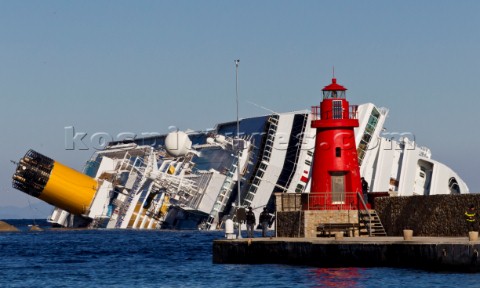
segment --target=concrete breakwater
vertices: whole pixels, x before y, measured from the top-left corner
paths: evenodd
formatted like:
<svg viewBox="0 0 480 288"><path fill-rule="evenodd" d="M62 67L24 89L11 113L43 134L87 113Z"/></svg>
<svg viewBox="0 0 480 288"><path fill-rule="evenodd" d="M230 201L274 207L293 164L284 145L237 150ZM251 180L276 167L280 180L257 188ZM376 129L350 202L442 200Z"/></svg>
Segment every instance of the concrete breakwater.
<svg viewBox="0 0 480 288"><path fill-rule="evenodd" d="M375 210L379 217L388 236L401 236L404 229L412 229L416 236L455 237L466 237L468 233L464 213L470 205L475 205L477 214L480 215L480 193L474 194L461 194L421 196L387 197L375 197L372 202ZM302 210L303 195L278 193L276 201L277 221L276 232L278 237L316 237L318 225L328 223L354 223L359 221L359 210L312 210L308 211ZM372 197L376 193L370 193Z"/></svg>
<svg viewBox="0 0 480 288"><path fill-rule="evenodd" d="M399 237L356 237L337 240L330 238L264 238L233 240L214 240L213 245L213 262L223 264L265 264L269 263L299 265L307 265L319 267L400 267L415 268L437 271L480 272L480 266L479 252L480 248L480 241L470 241L465 237L415 237L408 242Z"/></svg>
<svg viewBox="0 0 480 288"><path fill-rule="evenodd" d="M375 198L374 208L377 212L389 236L401 236L403 229L412 229L417 236L438 236L447 237L456 236L463 237L467 236L467 227L464 214L466 210L470 205L474 205L477 213L480 213L480 193L460 194L421 196L391 197L383 197Z"/></svg>

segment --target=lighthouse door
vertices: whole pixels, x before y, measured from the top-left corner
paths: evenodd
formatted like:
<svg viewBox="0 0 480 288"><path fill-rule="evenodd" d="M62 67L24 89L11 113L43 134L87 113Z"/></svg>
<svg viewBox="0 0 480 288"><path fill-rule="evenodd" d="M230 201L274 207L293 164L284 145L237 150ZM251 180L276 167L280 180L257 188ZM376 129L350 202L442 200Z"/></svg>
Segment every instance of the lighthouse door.
<svg viewBox="0 0 480 288"><path fill-rule="evenodd" d="M345 200L345 174L342 172L331 173L332 197L332 204L343 204Z"/></svg>

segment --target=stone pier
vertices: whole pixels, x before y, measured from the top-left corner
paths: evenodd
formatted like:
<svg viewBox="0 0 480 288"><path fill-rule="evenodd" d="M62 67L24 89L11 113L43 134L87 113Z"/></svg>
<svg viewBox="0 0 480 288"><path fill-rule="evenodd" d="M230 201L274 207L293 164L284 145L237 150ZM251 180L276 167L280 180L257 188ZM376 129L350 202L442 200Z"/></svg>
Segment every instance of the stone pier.
<svg viewBox="0 0 480 288"><path fill-rule="evenodd" d="M269 263L297 265L307 265L319 267L397 267L416 268L435 271L480 272L480 266L479 252L480 248L480 241L471 241L466 237L415 237L408 241L400 237L348 237L337 240L333 238L260 238L236 240L214 240L213 245L213 262L225 264L265 264Z"/></svg>

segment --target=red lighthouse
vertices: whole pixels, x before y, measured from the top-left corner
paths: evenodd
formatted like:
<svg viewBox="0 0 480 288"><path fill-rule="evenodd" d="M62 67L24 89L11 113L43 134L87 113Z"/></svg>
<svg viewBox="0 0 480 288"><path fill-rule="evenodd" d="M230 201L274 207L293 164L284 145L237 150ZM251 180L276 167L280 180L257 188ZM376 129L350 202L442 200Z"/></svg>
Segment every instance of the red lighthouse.
<svg viewBox="0 0 480 288"><path fill-rule="evenodd" d="M312 120L311 127L316 129L316 140L312 176L311 193L309 197L309 209L313 210L324 209L357 209L357 192L361 192L361 184L357 153L355 141L354 128L360 126L357 117L357 106L350 106L346 98L346 88L336 83L336 79L334 77L331 84L323 88L323 100L319 106L312 106Z"/></svg>

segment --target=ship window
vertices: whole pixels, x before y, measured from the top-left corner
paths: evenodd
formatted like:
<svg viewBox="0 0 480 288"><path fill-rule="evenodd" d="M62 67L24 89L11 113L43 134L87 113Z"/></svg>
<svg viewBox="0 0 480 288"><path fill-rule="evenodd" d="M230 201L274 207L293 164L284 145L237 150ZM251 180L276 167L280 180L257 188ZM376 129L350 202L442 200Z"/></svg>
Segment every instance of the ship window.
<svg viewBox="0 0 480 288"><path fill-rule="evenodd" d="M305 164L306 164L310 166L311 166L312 162L311 164L311 161L307 160L305 160Z"/></svg>
<svg viewBox="0 0 480 288"><path fill-rule="evenodd" d="M361 140L359 147L359 149L364 150L366 150L367 146L367 143L363 140Z"/></svg>
<svg viewBox="0 0 480 288"><path fill-rule="evenodd" d="M363 136L362 140L363 138L363 142L364 141L367 143L369 143L371 139L371 136L370 135L365 133Z"/></svg>
<svg viewBox="0 0 480 288"><path fill-rule="evenodd" d="M309 150L307 151L307 155L312 156L313 156L313 151Z"/></svg>
<svg viewBox="0 0 480 288"><path fill-rule="evenodd" d="M340 147L336 147L335 149L335 153L336 157L341 157L341 148Z"/></svg>
<svg viewBox="0 0 480 288"><path fill-rule="evenodd" d="M378 121L378 118L372 115L370 115L368 123L369 124L374 127L375 127Z"/></svg>
<svg viewBox="0 0 480 288"><path fill-rule="evenodd" d="M448 182L448 184L450 191L451 194L460 194L460 188L456 179L454 178L456 177L451 177Z"/></svg>
<svg viewBox="0 0 480 288"><path fill-rule="evenodd" d="M367 124L365 130L367 133L372 134L373 134L374 130L375 130L375 126L370 125L372 124Z"/></svg>
<svg viewBox="0 0 480 288"><path fill-rule="evenodd" d="M298 184L295 190L295 192L300 193L303 191L304 186L302 184Z"/></svg>
<svg viewBox="0 0 480 288"><path fill-rule="evenodd" d="M100 166L100 162L96 161L88 161L85 166L84 170L84 174L85 174L93 178L94 177L95 177L98 170Z"/></svg>
<svg viewBox="0 0 480 288"><path fill-rule="evenodd" d="M359 148L358 150L357 148L358 158L359 165L361 165L363 161L363 159L365 155L365 151L364 151Z"/></svg>
<svg viewBox="0 0 480 288"><path fill-rule="evenodd" d="M265 171L267 167L267 165L263 163L262 162L259 166L259 170L260 169Z"/></svg>

